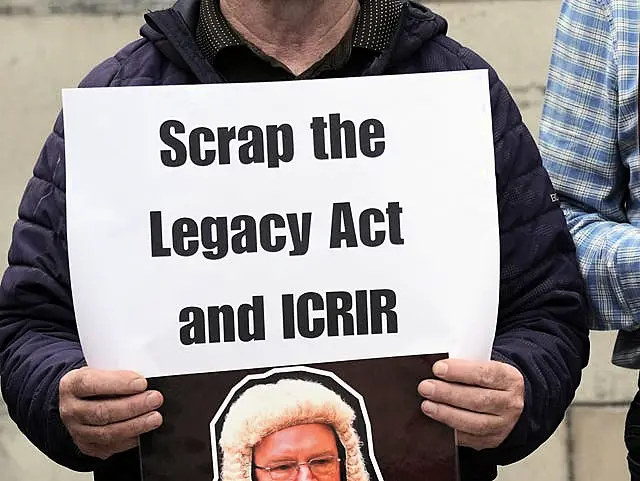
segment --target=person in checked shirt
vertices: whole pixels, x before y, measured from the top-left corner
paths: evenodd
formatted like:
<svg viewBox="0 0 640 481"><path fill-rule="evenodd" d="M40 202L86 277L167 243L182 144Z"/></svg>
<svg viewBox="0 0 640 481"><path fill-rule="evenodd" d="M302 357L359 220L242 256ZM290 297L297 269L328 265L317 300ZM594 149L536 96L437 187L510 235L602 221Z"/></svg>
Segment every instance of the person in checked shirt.
<svg viewBox="0 0 640 481"><path fill-rule="evenodd" d="M576 245L580 268L587 285L590 308L589 325L592 330L619 331L611 359L615 365L632 369L640 369L640 165L638 127L638 75L640 20L640 3L636 0L563 0L556 28L539 135L541 155L558 194ZM640 480L640 391L631 404L626 420L625 441L628 451L628 463L632 481Z"/></svg>

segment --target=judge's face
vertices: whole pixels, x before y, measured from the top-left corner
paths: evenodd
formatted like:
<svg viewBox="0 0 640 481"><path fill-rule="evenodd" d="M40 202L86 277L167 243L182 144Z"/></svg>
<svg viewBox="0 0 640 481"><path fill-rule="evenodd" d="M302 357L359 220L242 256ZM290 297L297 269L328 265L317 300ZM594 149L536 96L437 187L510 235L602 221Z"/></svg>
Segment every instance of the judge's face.
<svg viewBox="0 0 640 481"><path fill-rule="evenodd" d="M322 424L306 424L284 429L267 436L254 447L254 458L255 472L257 481L340 481L340 464L338 458L338 451L334 432L329 426Z"/></svg>

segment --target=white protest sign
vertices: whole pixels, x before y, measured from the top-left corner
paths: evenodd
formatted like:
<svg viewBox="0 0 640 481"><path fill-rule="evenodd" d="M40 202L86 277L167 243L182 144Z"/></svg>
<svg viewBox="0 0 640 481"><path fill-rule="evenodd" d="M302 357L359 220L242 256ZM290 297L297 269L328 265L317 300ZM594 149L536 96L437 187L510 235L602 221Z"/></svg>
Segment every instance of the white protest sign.
<svg viewBox="0 0 640 481"><path fill-rule="evenodd" d="M490 100L487 71L460 72L250 84L72 89L63 91L66 150L68 241L74 303L80 337L89 366L104 369L132 369L151 377L294 364L444 352L456 357L488 359L495 331L499 285L499 247Z"/></svg>

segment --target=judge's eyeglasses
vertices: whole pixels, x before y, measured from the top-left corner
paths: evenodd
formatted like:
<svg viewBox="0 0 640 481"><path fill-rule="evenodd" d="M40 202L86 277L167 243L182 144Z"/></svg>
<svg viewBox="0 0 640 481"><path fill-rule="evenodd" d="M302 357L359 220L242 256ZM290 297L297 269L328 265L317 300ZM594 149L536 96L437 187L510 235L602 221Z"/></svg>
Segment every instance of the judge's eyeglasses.
<svg viewBox="0 0 640 481"><path fill-rule="evenodd" d="M323 456L323 457L315 458L303 463L292 462L280 463L269 466L255 466L256 469L263 470L268 473L273 481L288 481L294 479L297 475L302 466L306 465L316 477L321 478L333 473L340 460L337 456Z"/></svg>

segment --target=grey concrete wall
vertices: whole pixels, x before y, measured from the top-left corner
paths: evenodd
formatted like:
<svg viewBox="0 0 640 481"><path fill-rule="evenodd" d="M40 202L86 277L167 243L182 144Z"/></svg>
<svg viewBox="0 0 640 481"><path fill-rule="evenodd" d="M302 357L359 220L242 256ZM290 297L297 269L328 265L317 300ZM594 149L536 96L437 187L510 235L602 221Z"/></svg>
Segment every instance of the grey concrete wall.
<svg viewBox="0 0 640 481"><path fill-rule="evenodd" d="M36 14L40 15L45 14L123 14L138 14L147 9L157 9L174 3L166 0L49 0L0 0L0 13L9 14L27 14L32 15Z"/></svg>
<svg viewBox="0 0 640 481"><path fill-rule="evenodd" d="M50 11L59 12L61 7L81 4L72 0L55 0L56 8L49 8L49 2L34 0L0 0L0 145L0 270L4 270L7 245L18 202L43 140L48 133L60 103L60 88L75 86L91 67L136 36L140 23L140 15L111 15L124 12L140 12L152 4L167 3L128 0L106 1L85 0L83 5L95 5L87 14L68 14L48 15ZM602 481L627 479L622 431L627 406L635 392L637 373L613 367L609 361L613 338L612 334L598 333L592 336L593 348L591 362L584 375L584 381L564 423L547 443L526 460L501 470L499 481ZM495 67L513 94L531 131L537 134L544 85L559 0L513 1L464 1L431 3L431 7L449 20L451 36L471 46ZM0 481L47 480L70 481L90 478L55 466L36 451L15 428L0 403ZM16 15L19 6L26 13L35 4L37 15ZM1 15L8 7L15 13Z"/></svg>

